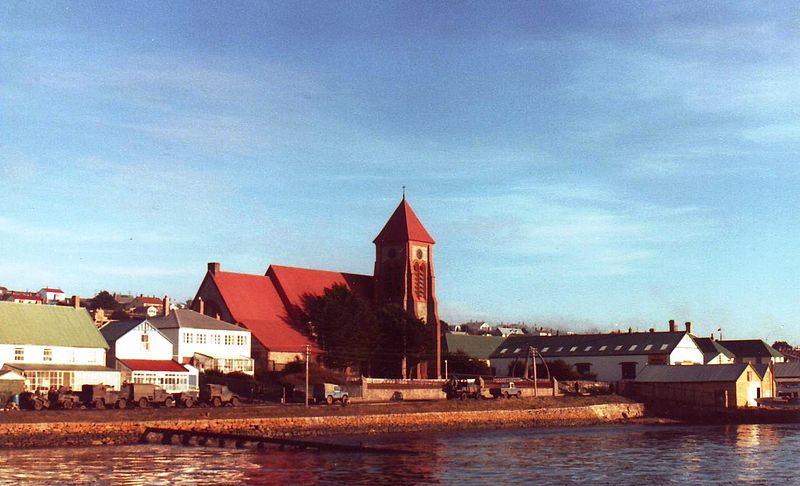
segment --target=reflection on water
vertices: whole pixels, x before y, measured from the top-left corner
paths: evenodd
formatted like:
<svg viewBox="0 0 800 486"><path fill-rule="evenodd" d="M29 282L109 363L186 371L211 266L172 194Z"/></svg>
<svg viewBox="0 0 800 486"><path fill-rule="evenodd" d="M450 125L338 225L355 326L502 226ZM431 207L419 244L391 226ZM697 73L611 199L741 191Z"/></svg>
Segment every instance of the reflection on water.
<svg viewBox="0 0 800 486"><path fill-rule="evenodd" d="M795 425L744 425L697 427L612 426L565 429L534 429L515 431L481 431L446 434L420 434L367 438L369 444L403 447L417 451L418 455L397 455L213 448L156 445L8 451L0 451L0 484L263 484L268 485L373 484L559 484L741 484L794 483L793 456L800 453L800 427Z"/></svg>

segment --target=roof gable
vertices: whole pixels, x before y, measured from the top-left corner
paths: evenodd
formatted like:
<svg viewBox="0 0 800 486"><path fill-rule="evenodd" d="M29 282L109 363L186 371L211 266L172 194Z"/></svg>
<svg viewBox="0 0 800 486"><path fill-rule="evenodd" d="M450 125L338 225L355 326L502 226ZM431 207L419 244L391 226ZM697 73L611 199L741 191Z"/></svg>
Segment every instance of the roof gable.
<svg viewBox="0 0 800 486"><path fill-rule="evenodd" d="M698 347L704 355L711 355L715 356L722 354L728 358L734 359L736 355L723 346L717 341L711 338L692 337Z"/></svg>
<svg viewBox="0 0 800 486"><path fill-rule="evenodd" d="M110 344L114 342L144 322L148 322L147 319L133 319L131 320L126 320L122 321L110 322L103 326L100 330L100 332L106 341Z"/></svg>
<svg viewBox="0 0 800 486"><path fill-rule="evenodd" d="M236 325L210 317L188 309L180 309L171 311L167 316L149 319L149 323L158 329L183 328L234 331L242 332L247 330Z"/></svg>
<svg viewBox="0 0 800 486"><path fill-rule="evenodd" d="M0 302L0 343L7 344L20 344L108 349L108 345L85 309L63 306L52 306L20 304L7 302Z"/></svg>
<svg viewBox="0 0 800 486"><path fill-rule="evenodd" d="M420 221L404 197L403 199L373 242L393 242L416 241L426 243L434 244L435 242Z"/></svg>

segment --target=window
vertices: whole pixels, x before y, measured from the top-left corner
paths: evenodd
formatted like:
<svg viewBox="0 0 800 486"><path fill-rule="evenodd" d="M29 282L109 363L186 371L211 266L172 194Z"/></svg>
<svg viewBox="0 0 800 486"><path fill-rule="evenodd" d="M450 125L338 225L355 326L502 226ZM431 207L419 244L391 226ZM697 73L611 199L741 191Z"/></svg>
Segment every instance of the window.
<svg viewBox="0 0 800 486"><path fill-rule="evenodd" d="M578 374L583 376L588 374L591 373L591 364L589 363L576 363L575 367Z"/></svg>
<svg viewBox="0 0 800 486"><path fill-rule="evenodd" d="M219 345L221 342L221 337L219 334L215 334L214 336L213 334L213 344L215 344Z"/></svg>
<svg viewBox="0 0 800 486"><path fill-rule="evenodd" d="M205 344L206 342L206 334L204 333L198 333L197 336L197 343L200 344Z"/></svg>
<svg viewBox="0 0 800 486"><path fill-rule="evenodd" d="M233 338L234 337L230 335L226 335L224 341L225 345L233 345L234 341Z"/></svg>
<svg viewBox="0 0 800 486"><path fill-rule="evenodd" d="M242 335L238 335L240 336L237 336L237 345L242 346L246 345L247 344L247 340L246 336Z"/></svg>
<svg viewBox="0 0 800 486"><path fill-rule="evenodd" d="M660 348L661 351L663 351L667 349L669 345L667 344L662 344Z"/></svg>
<svg viewBox="0 0 800 486"><path fill-rule="evenodd" d="M546 353L549 349L549 347L545 347L541 349L542 354L543 353Z"/></svg>
<svg viewBox="0 0 800 486"><path fill-rule="evenodd" d="M616 347L615 345L614 351L618 351L621 350L622 346L623 345L617 345Z"/></svg>
<svg viewBox="0 0 800 486"><path fill-rule="evenodd" d="M608 346L604 345L600 347L599 350L600 351L604 351L608 348L606 347Z"/></svg>
<svg viewBox="0 0 800 486"><path fill-rule="evenodd" d="M621 365L621 379L635 379L636 375L636 362L622 362Z"/></svg>
<svg viewBox="0 0 800 486"><path fill-rule="evenodd" d="M149 335L147 334L142 334L141 337L141 346L143 350L148 351L149 351L150 347L149 344Z"/></svg>
<svg viewBox="0 0 800 486"><path fill-rule="evenodd" d="M637 346L638 345L634 344L629 347L628 351L632 351L636 350Z"/></svg>
<svg viewBox="0 0 800 486"><path fill-rule="evenodd" d="M653 345L651 344L649 344L645 346L644 350L647 351L651 350L653 347Z"/></svg>
<svg viewBox="0 0 800 486"><path fill-rule="evenodd" d="M188 332L184 334L184 343L185 343L189 344L194 342L194 338L193 333L188 333Z"/></svg>
<svg viewBox="0 0 800 486"><path fill-rule="evenodd" d="M570 348L570 352L572 352L576 351L577 347L578 346L574 346Z"/></svg>
<svg viewBox="0 0 800 486"><path fill-rule="evenodd" d="M24 348L15 348L15 355L14 357L15 361L23 361L24 359Z"/></svg>
<svg viewBox="0 0 800 486"><path fill-rule="evenodd" d="M556 352L561 352L563 349L563 347L558 347L556 350Z"/></svg>
<svg viewBox="0 0 800 486"><path fill-rule="evenodd" d="M590 351L592 347L593 346L588 346L583 350L586 351Z"/></svg>
<svg viewBox="0 0 800 486"><path fill-rule="evenodd" d="M503 348L500 352L500 354L503 354L507 352L508 350L508 348Z"/></svg>
<svg viewBox="0 0 800 486"><path fill-rule="evenodd" d="M46 347L43 351L43 361L47 362L48 361L52 361L52 349Z"/></svg>

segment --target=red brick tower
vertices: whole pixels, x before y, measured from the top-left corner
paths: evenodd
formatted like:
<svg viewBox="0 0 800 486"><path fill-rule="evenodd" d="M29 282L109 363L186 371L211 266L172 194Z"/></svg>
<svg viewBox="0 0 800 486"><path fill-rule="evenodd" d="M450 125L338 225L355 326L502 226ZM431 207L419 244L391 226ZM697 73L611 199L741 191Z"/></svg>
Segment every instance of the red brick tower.
<svg viewBox="0 0 800 486"><path fill-rule="evenodd" d="M441 377L441 336L435 289L435 276L433 264L433 246L435 242L414 213L404 196L401 202L374 241L376 248L376 257L374 275L374 293L376 301L380 303L394 303L431 326L431 332L435 333L436 351L435 377ZM427 375L427 367L422 367L422 374Z"/></svg>

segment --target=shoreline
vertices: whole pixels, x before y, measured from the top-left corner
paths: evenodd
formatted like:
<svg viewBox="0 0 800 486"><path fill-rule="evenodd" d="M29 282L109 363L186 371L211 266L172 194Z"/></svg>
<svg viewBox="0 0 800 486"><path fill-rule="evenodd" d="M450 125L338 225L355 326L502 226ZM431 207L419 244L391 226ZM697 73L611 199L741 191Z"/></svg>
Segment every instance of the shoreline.
<svg viewBox="0 0 800 486"><path fill-rule="evenodd" d="M102 417L91 411L75 411L84 414L84 420L66 421L28 421L3 421L0 426L0 449L78 446L126 445L137 444L142 433L148 427L255 435L267 437L294 438L376 435L411 432L516 428L563 427L646 421L644 406L639 403L614 401L580 404L572 400L559 407L554 402L538 403L534 400L523 400L508 409L508 402L496 402L502 407L494 407L492 402L483 402L481 407L471 404L459 407L445 401L440 407L429 404L412 404L406 408L380 404L363 404L347 407L291 410L287 407L272 411L275 416L262 416L269 412L246 407L239 409L209 409L202 417L182 418L178 415L155 420L139 420L134 416L103 421L93 420ZM36 412L19 412L26 415L25 419ZM58 418L59 412L52 412L54 418Z"/></svg>

